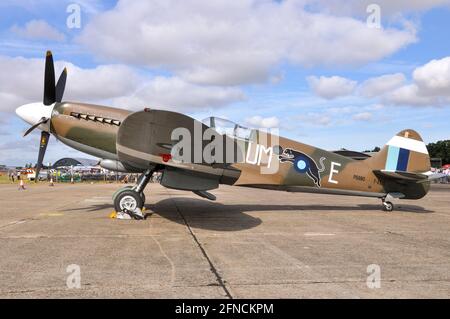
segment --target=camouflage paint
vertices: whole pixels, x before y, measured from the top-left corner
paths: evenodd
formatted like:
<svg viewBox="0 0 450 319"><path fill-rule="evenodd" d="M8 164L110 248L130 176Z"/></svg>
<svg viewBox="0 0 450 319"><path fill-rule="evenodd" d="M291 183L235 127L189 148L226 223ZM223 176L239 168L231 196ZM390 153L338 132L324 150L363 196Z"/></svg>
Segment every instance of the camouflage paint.
<svg viewBox="0 0 450 319"><path fill-rule="evenodd" d="M181 163L165 158L161 155L171 152L163 145L173 145L170 136L173 129L179 127L185 127L193 132L193 124L199 122L185 115L175 112L152 110L132 113L128 111L108 107L77 103L66 102L56 104L51 118L51 132L60 137L103 151L117 155L118 159L130 166L143 170L156 165L167 166L190 171L203 176L215 176L223 183L239 186L258 187L273 189L296 190L315 192L331 192L380 197L388 193L403 193L406 199L422 198L428 192L429 183L406 182L390 178L376 172L388 168L400 168L413 173L421 173L429 171L430 167L428 154L412 151L396 151L395 146L388 145L372 157L361 161L355 160L286 138L269 135L267 140L278 138L278 144L283 150L291 149L306 155L313 161L318 168L322 168L320 162L324 164L323 171L319 173L320 183L312 179L308 174L302 173L302 167L295 167L293 162L288 161L280 162L280 156L276 154L261 159L260 166L244 162L228 164ZM256 140L242 142L244 155L257 144L266 147L274 147L260 139L260 132L255 133ZM405 130L396 135L403 140L422 142L419 134L412 130ZM280 168L273 174L261 174L261 166L267 165L269 161L278 162ZM102 118L113 119L120 122L120 126L101 121ZM73 113L86 115L101 120L82 119ZM203 130L208 127L200 123Z"/></svg>

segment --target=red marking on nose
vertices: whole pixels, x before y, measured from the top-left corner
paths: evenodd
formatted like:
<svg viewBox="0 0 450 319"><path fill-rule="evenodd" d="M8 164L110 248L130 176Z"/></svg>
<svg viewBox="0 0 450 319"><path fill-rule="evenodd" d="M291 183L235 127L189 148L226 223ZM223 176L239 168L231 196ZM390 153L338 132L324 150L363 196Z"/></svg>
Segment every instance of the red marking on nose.
<svg viewBox="0 0 450 319"><path fill-rule="evenodd" d="M170 154L159 154L162 158L163 162L167 162L172 159L172 155Z"/></svg>

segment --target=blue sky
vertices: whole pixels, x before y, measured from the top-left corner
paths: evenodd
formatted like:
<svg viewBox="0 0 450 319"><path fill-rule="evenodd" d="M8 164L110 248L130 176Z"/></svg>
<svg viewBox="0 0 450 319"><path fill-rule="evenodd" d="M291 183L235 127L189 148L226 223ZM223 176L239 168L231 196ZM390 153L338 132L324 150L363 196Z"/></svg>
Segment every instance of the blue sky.
<svg viewBox="0 0 450 319"><path fill-rule="evenodd" d="M365 1L340 1L302 0L296 1L242 0L239 4L226 1L146 1L142 0L98 1L4 0L0 5L0 66L3 71L0 77L0 164L19 165L37 161L38 132L21 138L28 125L15 116L14 109L22 104L42 100L43 58L47 48L53 51L58 72L66 65L70 71L66 91L66 99L116 106L134 110L150 106L185 112L199 119L213 115L225 117L248 126L278 126L282 135L329 150L342 148L363 150L383 145L390 137L405 128L412 128L418 131L426 142L450 138L449 120L450 86L450 6L448 1L379 1L381 28L369 28ZM89 157L66 147L53 139L48 147L45 162L53 162L64 156ZM67 28L67 6L78 3L81 12L81 29Z"/></svg>

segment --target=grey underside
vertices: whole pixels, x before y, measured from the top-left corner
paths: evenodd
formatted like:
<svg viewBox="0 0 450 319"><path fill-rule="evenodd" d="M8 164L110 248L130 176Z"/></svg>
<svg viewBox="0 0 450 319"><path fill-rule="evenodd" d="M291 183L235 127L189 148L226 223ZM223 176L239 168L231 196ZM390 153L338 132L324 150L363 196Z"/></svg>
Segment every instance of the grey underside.
<svg viewBox="0 0 450 319"><path fill-rule="evenodd" d="M385 197L387 195L386 193L368 192L348 190L321 188L305 186L295 186L275 185L253 184L248 184L246 185L238 185L244 187L257 188L275 190L291 192L317 193L322 194L341 195L366 197L381 198Z"/></svg>

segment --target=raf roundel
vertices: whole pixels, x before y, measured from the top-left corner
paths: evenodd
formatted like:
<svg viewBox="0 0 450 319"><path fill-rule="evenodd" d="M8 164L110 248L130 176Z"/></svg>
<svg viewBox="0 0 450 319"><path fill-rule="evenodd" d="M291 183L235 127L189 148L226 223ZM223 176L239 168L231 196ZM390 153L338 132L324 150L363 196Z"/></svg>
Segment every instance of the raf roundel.
<svg viewBox="0 0 450 319"><path fill-rule="evenodd" d="M299 172L301 173L305 173L306 172L308 168L307 161L302 157L301 157L297 159L294 165L295 169Z"/></svg>

